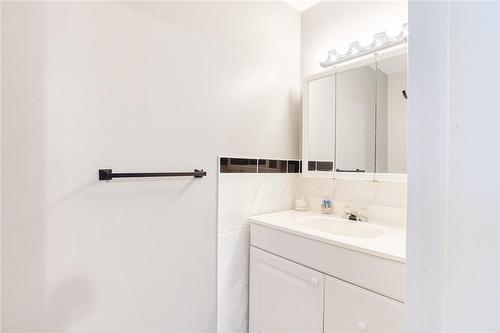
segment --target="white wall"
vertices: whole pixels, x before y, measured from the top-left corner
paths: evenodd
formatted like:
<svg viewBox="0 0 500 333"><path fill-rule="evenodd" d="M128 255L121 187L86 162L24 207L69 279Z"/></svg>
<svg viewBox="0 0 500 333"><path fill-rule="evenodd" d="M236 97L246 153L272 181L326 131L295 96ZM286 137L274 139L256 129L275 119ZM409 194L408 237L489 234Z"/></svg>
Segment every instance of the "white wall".
<svg viewBox="0 0 500 333"><path fill-rule="evenodd" d="M174 331L208 332L216 329L216 176L218 155L261 155L278 157L298 157L299 137L299 14L287 5L273 2L147 2L42 2L2 2L2 180L2 311L4 332L39 331L61 332ZM182 179L97 182L97 169L106 167L127 171L162 171L206 168L209 177L198 180Z"/></svg>
<svg viewBox="0 0 500 333"><path fill-rule="evenodd" d="M406 311L407 331L414 332L491 332L500 330L500 202L499 191L500 121L499 117L500 65L498 61L500 57L500 2L423 2L410 2L409 81L409 138L407 273L408 281Z"/></svg>
<svg viewBox="0 0 500 333"><path fill-rule="evenodd" d="M373 34L393 27L401 29L401 25L407 21L407 1L323 1L302 12L301 19L301 68L302 76L307 76L323 70L319 63L324 58L327 51L336 48L347 47L349 43L366 37L371 38Z"/></svg>

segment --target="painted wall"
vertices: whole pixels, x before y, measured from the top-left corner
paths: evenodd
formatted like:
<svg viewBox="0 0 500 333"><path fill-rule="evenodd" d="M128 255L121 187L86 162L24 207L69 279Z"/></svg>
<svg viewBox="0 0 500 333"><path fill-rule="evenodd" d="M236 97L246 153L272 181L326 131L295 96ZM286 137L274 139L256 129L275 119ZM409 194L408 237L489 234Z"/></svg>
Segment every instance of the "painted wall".
<svg viewBox="0 0 500 333"><path fill-rule="evenodd" d="M4 332L41 331L60 332L89 331L173 331L208 332L216 329L216 203L217 155L228 154L298 157L299 139L299 14L286 4L271 2L92 2L2 2L2 180L2 312ZM97 182L97 169L107 167L123 171L159 171L205 169L209 175L203 179L134 180Z"/></svg>
<svg viewBox="0 0 500 333"><path fill-rule="evenodd" d="M411 1L409 9L410 22L409 59L409 149L407 275L406 330L410 332L495 332L500 330L500 217L500 160L500 121L499 117L500 65L498 61L500 54L500 2L429 2Z"/></svg>
<svg viewBox="0 0 500 333"><path fill-rule="evenodd" d="M401 29L401 25L407 21L407 1L322 1L302 12L301 19L301 68L302 76L307 76L324 70L318 63L326 58L326 52L331 49L346 47L353 41L366 39L371 40L372 34L388 29Z"/></svg>

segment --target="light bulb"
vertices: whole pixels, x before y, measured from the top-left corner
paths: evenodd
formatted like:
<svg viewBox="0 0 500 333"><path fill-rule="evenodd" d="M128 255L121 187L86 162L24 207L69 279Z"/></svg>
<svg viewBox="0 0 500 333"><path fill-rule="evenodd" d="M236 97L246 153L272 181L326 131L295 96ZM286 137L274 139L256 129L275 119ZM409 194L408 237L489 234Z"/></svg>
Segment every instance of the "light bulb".
<svg viewBox="0 0 500 333"><path fill-rule="evenodd" d="M359 43L362 47L366 48L372 45L373 41L373 36L369 35L365 35L367 36L360 36L359 41Z"/></svg>
<svg viewBox="0 0 500 333"><path fill-rule="evenodd" d="M386 32L387 36L393 39L394 39L400 36L402 29L403 28L399 25L391 25L387 30Z"/></svg>
<svg viewBox="0 0 500 333"><path fill-rule="evenodd" d="M319 62L324 62L329 61L331 57L330 56L328 52L329 51L322 51L318 52L317 58Z"/></svg>
<svg viewBox="0 0 500 333"><path fill-rule="evenodd" d="M385 32L385 31L378 33L374 35L374 46L378 46L382 45L386 43L390 40L387 36Z"/></svg>
<svg viewBox="0 0 500 333"><path fill-rule="evenodd" d="M338 54L342 55L346 55L349 51L349 46L345 45L343 46L342 46L336 49L338 53Z"/></svg>
<svg viewBox="0 0 500 333"><path fill-rule="evenodd" d="M408 23L404 23L402 26L402 33L403 37L407 37L408 35Z"/></svg>
<svg viewBox="0 0 500 333"><path fill-rule="evenodd" d="M391 25L387 30L387 36L391 37L389 38L394 38L398 37L401 33L401 31L402 29L400 25Z"/></svg>
<svg viewBox="0 0 500 333"><path fill-rule="evenodd" d="M364 48L362 47L358 41L352 43L351 44L350 42L349 47L351 51L351 54L355 55L356 54L360 53Z"/></svg>

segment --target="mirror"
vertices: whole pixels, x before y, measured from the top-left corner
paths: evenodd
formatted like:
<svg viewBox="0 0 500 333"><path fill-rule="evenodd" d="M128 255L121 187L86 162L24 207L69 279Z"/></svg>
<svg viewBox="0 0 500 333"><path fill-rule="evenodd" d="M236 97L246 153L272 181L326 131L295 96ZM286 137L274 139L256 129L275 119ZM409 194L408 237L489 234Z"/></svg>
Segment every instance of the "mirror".
<svg viewBox="0 0 500 333"><path fill-rule="evenodd" d="M337 97L336 115L337 123L336 134L336 172L366 172L373 173L375 166L375 103L376 81L376 70L370 66L363 66L335 74L337 80L336 99Z"/></svg>
<svg viewBox="0 0 500 333"><path fill-rule="evenodd" d="M376 159L377 163L376 168L377 173L403 174L407 173L407 78L407 62L406 55L402 55L377 62L377 91L377 146Z"/></svg>
<svg viewBox="0 0 500 333"><path fill-rule="evenodd" d="M307 149L309 159L308 170L313 171L333 171L333 165L335 146L335 79L333 75L329 75L309 81L308 88L308 131L309 135Z"/></svg>
<svg viewBox="0 0 500 333"><path fill-rule="evenodd" d="M311 175L325 174L330 177L373 180L378 179L404 181L407 170L407 100L408 96L407 85L407 60L406 49L400 49L395 52L372 56L356 63L350 63L343 67L307 78L304 82L303 156L306 167L302 169L304 174Z"/></svg>

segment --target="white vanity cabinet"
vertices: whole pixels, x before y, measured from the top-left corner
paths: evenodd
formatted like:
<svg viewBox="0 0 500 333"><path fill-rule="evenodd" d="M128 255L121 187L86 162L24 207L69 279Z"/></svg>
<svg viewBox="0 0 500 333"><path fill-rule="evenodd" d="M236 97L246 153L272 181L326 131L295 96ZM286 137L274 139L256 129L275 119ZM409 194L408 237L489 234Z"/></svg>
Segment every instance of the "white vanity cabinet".
<svg viewBox="0 0 500 333"><path fill-rule="evenodd" d="M249 329L251 333L301 332L316 333L385 332L403 332L404 307L403 303L335 278L251 246L250 253L250 299Z"/></svg>
<svg viewBox="0 0 500 333"><path fill-rule="evenodd" d="M381 295L326 275L325 280L324 328L324 333L351 332L403 332L404 307L402 303Z"/></svg>
<svg viewBox="0 0 500 333"><path fill-rule="evenodd" d="M300 332L319 333L323 332L324 284L324 274L255 248L251 246L250 259L250 315L249 326L250 332Z"/></svg>
<svg viewBox="0 0 500 333"><path fill-rule="evenodd" d="M361 241L351 240L347 237L325 236L300 226L303 219L320 218L311 213L285 211L250 218L250 239L249 328L251 333L323 332L328 333L373 332L403 332L405 264L401 254L404 248L404 235L396 230L384 229L385 235ZM330 220L331 225L350 222ZM353 248L353 244L361 244L366 247ZM387 252L379 251L386 245Z"/></svg>

